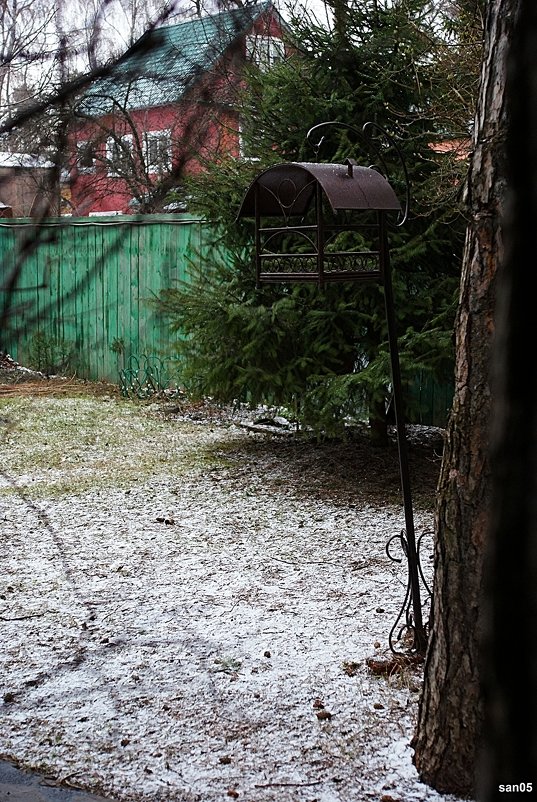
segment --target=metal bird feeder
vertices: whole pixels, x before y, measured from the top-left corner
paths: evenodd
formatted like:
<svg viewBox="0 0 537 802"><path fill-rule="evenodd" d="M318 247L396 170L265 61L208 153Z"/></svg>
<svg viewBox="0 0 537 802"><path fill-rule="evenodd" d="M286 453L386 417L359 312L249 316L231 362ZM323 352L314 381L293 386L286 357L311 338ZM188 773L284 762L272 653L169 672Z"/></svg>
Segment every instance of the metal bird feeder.
<svg viewBox="0 0 537 802"><path fill-rule="evenodd" d="M377 170L359 166L349 158L345 164L291 163L272 167L258 176L248 190L240 208L239 217L255 217L256 259L257 284L288 282L316 282L321 286L328 282L380 280L387 267L387 250L385 246L385 214L389 211L401 212L401 205L387 180ZM377 219L364 222L363 212L375 213ZM373 238L373 248L364 246L365 242ZM347 213L344 220L338 218L338 213ZM350 240L350 247L341 247Z"/></svg>
<svg viewBox="0 0 537 802"><path fill-rule="evenodd" d="M245 194L238 214L238 218L253 218L255 222L255 259L257 283L316 282L320 287L333 282L376 282L383 286L391 363L392 384L405 521L405 530L391 537L386 547L389 558L401 563L391 552L393 542L398 540L408 564L407 592L400 612L389 636L390 648L395 652L394 635L398 641L404 631L412 636L410 651L424 653L427 641L426 628L423 622L420 582L429 590L423 576L419 558L420 541L416 542L409 471L404 409L388 242L389 217L397 216L396 226L404 223L408 214L409 189L406 168L398 147L382 128L373 123L367 123L362 130L369 142L379 134L394 147L401 163L406 181L406 201L403 208L386 176L376 167L360 166L350 157L342 164L308 163L286 163L269 168L256 177ZM312 128L307 135L309 141L315 132L329 127L340 127L359 133L353 126L337 122L326 122ZM318 151L324 137L316 145Z"/></svg>

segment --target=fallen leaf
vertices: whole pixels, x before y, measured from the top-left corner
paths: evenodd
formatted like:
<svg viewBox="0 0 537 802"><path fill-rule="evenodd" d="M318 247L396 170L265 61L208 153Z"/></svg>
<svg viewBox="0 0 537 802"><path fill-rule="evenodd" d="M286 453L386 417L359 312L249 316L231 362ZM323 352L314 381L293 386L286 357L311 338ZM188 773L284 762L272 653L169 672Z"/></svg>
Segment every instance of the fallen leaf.
<svg viewBox="0 0 537 802"><path fill-rule="evenodd" d="M405 667L414 666L422 663L424 658L420 655L395 655L383 659L370 657L366 659L366 663L369 669L373 674L380 675L386 675L390 676L403 671Z"/></svg>

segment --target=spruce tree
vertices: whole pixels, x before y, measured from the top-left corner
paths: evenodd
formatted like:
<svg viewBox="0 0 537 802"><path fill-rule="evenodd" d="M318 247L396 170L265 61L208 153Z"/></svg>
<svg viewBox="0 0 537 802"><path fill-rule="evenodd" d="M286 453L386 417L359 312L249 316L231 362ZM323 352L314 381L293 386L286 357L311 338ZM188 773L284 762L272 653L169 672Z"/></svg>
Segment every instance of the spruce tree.
<svg viewBox="0 0 537 802"><path fill-rule="evenodd" d="M410 381L418 370L427 370L443 382L452 374L452 330L465 225L460 203L465 161L435 150L434 143L459 141L463 132L452 121L464 119L465 110L446 103L452 89L438 65L446 48L423 0L387 3L380 0L333 0L334 20L330 30L309 15L293 17L290 27L293 55L269 71L249 70L247 87L238 100L245 151L256 155L256 161L230 159L207 165L207 172L190 183L193 208L218 224L218 250L223 245L229 257L209 259L189 284L163 293L162 304L176 328L187 335L180 346L185 385L194 393L228 402L234 400L282 405L293 409L303 422L330 432L338 431L347 417L366 407L375 432L384 435L390 385L389 358L382 292L378 285L342 284L321 289L310 285L255 287L252 229L235 219L243 194L255 175L269 165L287 160L343 162L349 156L368 166L372 158L361 138L345 128L327 132L318 153L304 135L313 125L332 119L360 129L366 121L375 121L396 139L405 159L412 188L412 210L407 225L391 233L391 253L403 375ZM403 192L402 175L395 157L390 178L396 191ZM473 76L470 69L461 78L470 95Z"/></svg>

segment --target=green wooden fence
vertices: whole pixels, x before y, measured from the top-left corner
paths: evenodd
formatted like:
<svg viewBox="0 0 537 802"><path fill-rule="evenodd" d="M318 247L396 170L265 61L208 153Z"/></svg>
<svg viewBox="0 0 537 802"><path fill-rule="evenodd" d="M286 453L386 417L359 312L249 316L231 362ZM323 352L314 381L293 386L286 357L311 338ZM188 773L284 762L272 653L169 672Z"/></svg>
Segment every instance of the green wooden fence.
<svg viewBox="0 0 537 802"><path fill-rule="evenodd" d="M0 220L0 262L2 273L0 303L9 302L8 324L0 334L0 347L20 363L49 372L76 373L79 377L116 383L136 381L138 368L143 383L146 360L153 377L159 365L163 366L162 384L174 383L176 376L173 348L175 336L152 302L160 291L188 278L191 267L216 256L210 249L211 228L199 220L183 215L147 215L86 218L60 218L47 220L38 227L30 220ZM441 386L423 373L409 389L409 411L414 422L444 426L451 403L453 387ZM7 292L9 280L20 262L22 272L14 292Z"/></svg>
<svg viewBox="0 0 537 802"><path fill-rule="evenodd" d="M161 290L188 278L189 267L199 260L207 230L200 221L181 215L148 215L143 217L60 218L47 220L37 228L30 220L4 220L0 226L0 256L4 289L20 259L22 271L16 290L12 295L8 325L2 335L1 348L22 364L36 366L49 372L57 370L70 371L84 378L117 382L121 372L147 355L153 360L163 359L169 374L174 366L170 358L173 344L168 326L151 303Z"/></svg>
<svg viewBox="0 0 537 802"><path fill-rule="evenodd" d="M454 383L447 381L440 383L425 371L420 371L415 377L413 383L405 387L407 412L409 419L412 423L445 427L452 404L454 392Z"/></svg>

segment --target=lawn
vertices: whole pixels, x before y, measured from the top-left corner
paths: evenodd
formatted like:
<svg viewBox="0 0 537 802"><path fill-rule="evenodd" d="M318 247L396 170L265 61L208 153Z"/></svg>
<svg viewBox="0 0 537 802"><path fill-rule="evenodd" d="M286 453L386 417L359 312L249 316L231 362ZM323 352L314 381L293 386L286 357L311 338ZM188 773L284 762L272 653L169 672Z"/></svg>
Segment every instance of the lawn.
<svg viewBox="0 0 537 802"><path fill-rule="evenodd" d="M0 398L1 432L0 516L3 537L0 607L4 648L0 660L3 691L0 736L0 755L43 770L62 781L127 802L214 802L230 798L264 802L450 801L418 783L410 747L421 682L419 667L383 677L370 672L366 658L386 658L388 635L404 598L404 569L386 556L385 543L405 525L399 496L396 448L373 449L361 435L343 443L320 443L288 433L272 434L248 425L251 415L173 400L142 404L121 399L111 389L55 383L6 390ZM439 467L438 432L414 430L410 464L416 489L416 526L418 534L431 529L435 485Z"/></svg>

